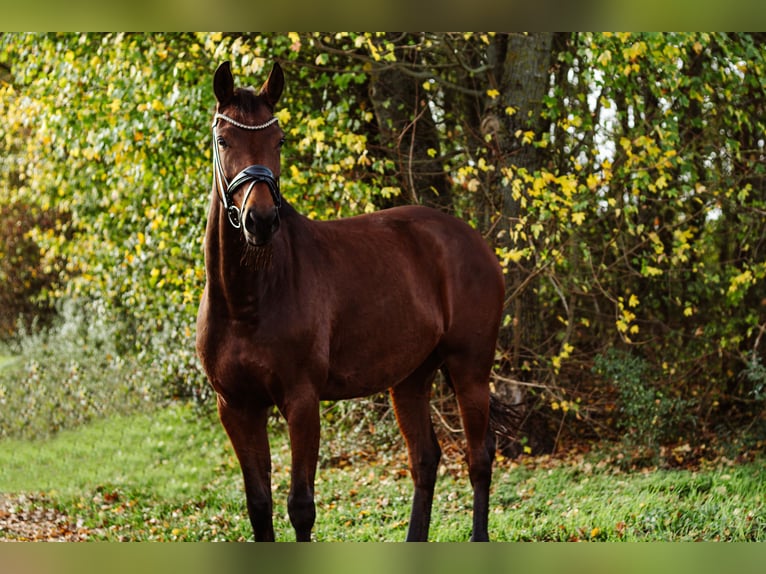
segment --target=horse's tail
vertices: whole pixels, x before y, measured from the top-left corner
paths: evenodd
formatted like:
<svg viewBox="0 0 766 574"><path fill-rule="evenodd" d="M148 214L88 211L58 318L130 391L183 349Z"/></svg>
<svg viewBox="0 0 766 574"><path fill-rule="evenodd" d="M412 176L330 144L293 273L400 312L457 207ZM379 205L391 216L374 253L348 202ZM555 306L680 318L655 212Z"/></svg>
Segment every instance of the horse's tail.
<svg viewBox="0 0 766 574"><path fill-rule="evenodd" d="M495 393L490 392L489 411L489 431L497 437L513 442L515 441L519 429L523 421L525 409L523 403L511 403L504 400ZM447 366L443 365L441 368L445 380L450 389L454 392L454 385Z"/></svg>
<svg viewBox="0 0 766 574"><path fill-rule="evenodd" d="M490 429L498 437L510 440L514 440L523 419L523 408L521 403L513 404L506 402L494 393L490 393Z"/></svg>

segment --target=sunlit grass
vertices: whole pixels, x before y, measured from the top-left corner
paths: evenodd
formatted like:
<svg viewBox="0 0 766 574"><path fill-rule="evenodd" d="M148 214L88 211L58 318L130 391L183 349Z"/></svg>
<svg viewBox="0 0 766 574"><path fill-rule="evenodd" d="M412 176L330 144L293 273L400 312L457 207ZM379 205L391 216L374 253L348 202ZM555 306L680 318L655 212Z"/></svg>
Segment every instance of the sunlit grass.
<svg viewBox="0 0 766 574"><path fill-rule="evenodd" d="M36 504L57 509L88 530L92 540L245 540L251 538L239 467L223 430L215 417L180 404L150 413L113 417L69 431L45 441L0 440L0 493L25 493L36 499ZM578 456L570 460L526 459L520 462L503 461L496 467L491 504L490 533L494 540L534 540L651 541L660 540L766 540L766 487L762 479L766 466L762 460L743 465L720 464L704 471L662 471L626 473L602 458ZM323 466L319 469L316 486L317 517L314 538L324 541L401 541L406 535L412 489L403 453L389 452L368 459ZM455 476L445 468L437 483L430 539L437 541L461 541L469 538L471 518L471 490L464 471ZM290 464L289 450L281 423L273 423L272 441L275 530L279 540L294 540L286 509Z"/></svg>
<svg viewBox="0 0 766 574"><path fill-rule="evenodd" d="M2 369L12 364L17 361L17 358L12 356L6 355L0 355L0 369Z"/></svg>

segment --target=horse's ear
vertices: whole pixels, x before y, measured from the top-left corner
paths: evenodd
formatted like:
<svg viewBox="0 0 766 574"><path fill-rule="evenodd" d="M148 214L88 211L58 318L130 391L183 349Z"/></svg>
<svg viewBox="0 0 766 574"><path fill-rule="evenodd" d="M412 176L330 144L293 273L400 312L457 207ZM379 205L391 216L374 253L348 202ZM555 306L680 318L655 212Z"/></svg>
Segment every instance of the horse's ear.
<svg viewBox="0 0 766 574"><path fill-rule="evenodd" d="M220 106L224 106L232 99L234 91L234 82L231 70L230 62L226 61L219 65L214 76L214 92L217 100Z"/></svg>
<svg viewBox="0 0 766 574"><path fill-rule="evenodd" d="M272 107L276 105L282 93L284 86L284 75L281 67L276 61L268 78L260 90L260 95L266 97Z"/></svg>

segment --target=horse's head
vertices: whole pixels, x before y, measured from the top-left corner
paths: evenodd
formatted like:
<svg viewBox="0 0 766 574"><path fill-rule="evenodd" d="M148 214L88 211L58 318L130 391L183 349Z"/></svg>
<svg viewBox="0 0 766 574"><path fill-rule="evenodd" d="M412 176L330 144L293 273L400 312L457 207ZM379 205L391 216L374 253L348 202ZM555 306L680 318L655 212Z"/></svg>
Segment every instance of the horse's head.
<svg viewBox="0 0 766 574"><path fill-rule="evenodd" d="M268 244L279 227L279 209L282 200L279 188L280 164L280 151L284 135L274 115L274 108L284 88L284 77L281 67L276 62L267 80L259 91L249 88L235 88L229 61L219 66L214 75L214 91L217 101L215 118L213 123L214 187L224 205L230 222L235 227L241 227L248 244L259 246Z"/></svg>

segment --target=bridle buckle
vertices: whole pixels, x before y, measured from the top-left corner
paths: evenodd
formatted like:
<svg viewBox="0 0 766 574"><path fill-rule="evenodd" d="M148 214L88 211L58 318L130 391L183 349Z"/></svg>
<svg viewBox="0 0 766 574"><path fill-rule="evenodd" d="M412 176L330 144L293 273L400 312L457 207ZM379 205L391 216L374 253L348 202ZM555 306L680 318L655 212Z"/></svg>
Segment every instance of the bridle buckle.
<svg viewBox="0 0 766 574"><path fill-rule="evenodd" d="M235 205L232 204L227 207L227 215L230 223L235 229L239 229L241 226L241 216L240 209Z"/></svg>

